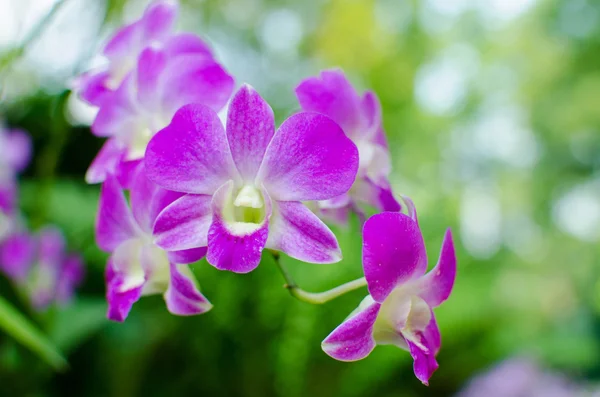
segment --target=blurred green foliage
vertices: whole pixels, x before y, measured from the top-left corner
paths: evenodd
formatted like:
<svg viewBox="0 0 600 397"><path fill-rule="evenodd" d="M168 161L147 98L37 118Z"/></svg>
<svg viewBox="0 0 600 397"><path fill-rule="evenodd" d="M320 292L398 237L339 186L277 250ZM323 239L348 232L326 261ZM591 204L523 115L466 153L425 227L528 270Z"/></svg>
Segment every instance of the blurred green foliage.
<svg viewBox="0 0 600 397"><path fill-rule="evenodd" d="M22 208L33 228L52 222L63 228L73 249L83 252L89 271L75 304L33 318L68 356L71 370L58 375L11 339L0 334L0 395L63 396L204 395L215 396L441 396L454 394L472 375L496 361L515 354L529 353L574 377L595 381L600 375L600 284L600 247L596 228L581 232L577 222L600 216L578 201L560 201L570 193L588 189L599 199L600 133L600 3L582 0L539 0L513 19L485 12L480 2L397 0L337 0L300 3L291 1L184 1L183 28L208 35L220 54L229 47L225 62L238 78L256 86L273 106L279 121L296 109L292 90L300 78L317 73L321 67L341 66L359 87L374 89L380 97L393 160L392 186L415 200L432 265L436 260L445 228L454 228L459 266L453 296L436 311L443 339L439 368L427 389L413 376L409 354L392 347L380 347L360 363L340 363L321 352L320 342L361 301L365 291L357 291L320 307L293 300L282 287L283 280L268 255L257 270L245 276L219 272L203 261L193 266L205 294L215 306L211 312L191 319L169 316L159 296L141 299L123 325L105 321L103 272L106 256L96 248L92 232L99 187L84 184L82 175L101 144L86 128L70 126L67 117L68 91L50 94L39 91L7 100L2 109L8 124L24 127L33 134L36 157L22 180ZM348 229L336 229L345 259L336 265L309 265L283 258L301 287L311 291L325 290L361 275L360 230L356 218ZM273 52L263 28L268 15L277 10L292 10L302 28L301 40L292 52ZM445 53L463 85L450 106L434 105L450 91L447 78L427 85L427 72L446 62ZM112 0L107 3L106 33L120 21L128 3ZM2 295L22 306L7 280L0 280ZM246 58L270 72L261 76L261 68L244 69L234 60ZM471 4L460 12L449 11L449 5ZM493 125L489 120L489 109L501 112ZM524 125L503 123L515 117Z"/></svg>

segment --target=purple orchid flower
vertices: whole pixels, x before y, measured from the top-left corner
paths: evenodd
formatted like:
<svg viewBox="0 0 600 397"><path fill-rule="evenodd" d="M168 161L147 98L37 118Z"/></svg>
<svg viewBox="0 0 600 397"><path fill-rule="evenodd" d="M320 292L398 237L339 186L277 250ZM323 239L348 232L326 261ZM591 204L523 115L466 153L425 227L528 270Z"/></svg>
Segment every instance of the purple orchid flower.
<svg viewBox="0 0 600 397"><path fill-rule="evenodd" d="M95 106L101 106L107 95L117 89L125 78L136 66L139 54L146 48L150 46L165 48L170 56L194 53L210 55L210 49L201 39L190 33L173 34L172 30L178 11L178 5L176 1L170 0L160 0L153 2L148 6L140 19L124 26L116 32L104 47L103 54L109 62L105 67L85 73L75 81L75 88L84 100Z"/></svg>
<svg viewBox="0 0 600 397"><path fill-rule="evenodd" d="M67 304L71 300L74 290L83 282L84 270L83 263L78 255L66 253L66 246L63 234L60 230L54 227L45 227L36 236L22 231L14 233L0 244L0 265L4 273L14 281L16 285L25 290L29 296L33 307L39 311L44 310L53 303L61 305Z"/></svg>
<svg viewBox="0 0 600 397"><path fill-rule="evenodd" d="M363 266L370 295L365 298L354 312L323 341L322 348L329 356L342 361L352 361L359 360L369 355L376 345L392 344L409 351L414 360L414 373L425 385L438 366L436 357L441 345L441 337L432 309L438 306L449 297L454 283L456 271L456 261L451 231L446 232L439 260L436 266L426 275L427 259L424 243L412 202L406 199L409 214L386 212L372 216L363 226Z"/></svg>
<svg viewBox="0 0 600 397"><path fill-rule="evenodd" d="M313 77L303 80L295 90L302 110L318 112L329 116L341 126L346 134L358 146L359 156L359 167L356 179L351 189L346 193L332 199L318 202L318 212L325 218L339 224L347 224L350 211L356 211L364 221L365 216L359 204L371 205L381 211L399 211L401 206L393 196L388 178L391 171L391 161L386 139L382 126L381 106L375 93L368 91L361 98L340 69L322 71L319 77Z"/></svg>
<svg viewBox="0 0 600 397"><path fill-rule="evenodd" d="M153 243L152 229L156 218L163 209L181 195L160 188L146 178L143 162L137 169L130 193L131 209L128 205L121 187L115 177L109 176L102 186L99 208L96 224L96 239L100 248L111 253L106 270L108 310L107 318L117 321L124 321L135 302L145 295L163 293L167 308L171 313L179 315L191 315L203 313L211 309L212 305L198 290L197 283L188 266L182 264L194 262L202 258L206 252L205 248L176 252L166 252Z"/></svg>
<svg viewBox="0 0 600 397"><path fill-rule="evenodd" d="M210 52L171 55L168 48L149 47L142 51L137 62L137 68L125 78L115 92L104 100L92 126L92 132L97 136L109 138L90 167L86 175L88 183L102 182L108 174L116 175L122 184L128 187L132 173L138 163L144 156L147 144L153 135L168 124L175 113L183 105L190 103L201 103L217 111L226 104L233 90L234 80L212 57Z"/></svg>
<svg viewBox="0 0 600 397"><path fill-rule="evenodd" d="M0 231L8 222L8 217L14 214L17 189L16 178L17 174L26 168L31 158L31 141L29 136L25 131L4 129L0 127Z"/></svg>
<svg viewBox="0 0 600 397"><path fill-rule="evenodd" d="M276 132L272 109L253 88L245 84L235 95L230 104L225 128L214 110L202 105L187 105L180 109L166 128L156 134L148 146L146 157L149 177L164 188L187 194L169 206L158 218L154 230L157 244L168 250L178 250L207 246L207 261L218 269L246 273L257 268L264 247L282 251L295 258L311 263L332 263L341 260L341 252L335 236L321 220L301 203L307 200L326 200L346 192L353 183L358 165L358 153L356 147L335 122L321 114L305 112L290 116Z"/></svg>

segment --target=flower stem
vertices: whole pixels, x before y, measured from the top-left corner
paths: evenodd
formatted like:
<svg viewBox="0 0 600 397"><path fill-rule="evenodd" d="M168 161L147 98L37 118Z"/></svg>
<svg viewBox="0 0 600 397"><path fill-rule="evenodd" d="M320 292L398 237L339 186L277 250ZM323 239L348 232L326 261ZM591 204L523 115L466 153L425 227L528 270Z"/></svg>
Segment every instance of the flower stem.
<svg viewBox="0 0 600 397"><path fill-rule="evenodd" d="M367 285L366 280L364 277L348 282L327 291L316 293L308 292L298 287L293 279L285 267L281 262L279 252L272 251L272 253L275 263L282 274L286 282L284 286L290 293L293 297L311 304L323 304L347 293Z"/></svg>

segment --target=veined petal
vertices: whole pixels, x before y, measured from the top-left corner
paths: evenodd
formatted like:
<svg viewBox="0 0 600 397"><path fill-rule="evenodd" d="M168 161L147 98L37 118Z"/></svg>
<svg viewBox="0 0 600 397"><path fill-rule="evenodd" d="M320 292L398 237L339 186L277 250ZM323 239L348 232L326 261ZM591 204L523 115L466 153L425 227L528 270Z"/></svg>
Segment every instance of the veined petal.
<svg viewBox="0 0 600 397"><path fill-rule="evenodd" d="M234 80L218 62L203 53L193 53L176 56L168 61L160 77L160 85L159 89L161 112L170 119L173 114L181 107L192 103L205 105L217 112L224 107L231 95L234 88Z"/></svg>
<svg viewBox="0 0 600 397"><path fill-rule="evenodd" d="M181 193L169 191L162 188L147 178L144 164L140 163L137 168L131 185L130 196L131 207L135 220L142 230L148 234L152 234L155 221L160 212L169 205L182 196Z"/></svg>
<svg viewBox="0 0 600 397"><path fill-rule="evenodd" d="M370 293L377 302L383 302L395 287L417 276L423 275L427 266L427 258L423 239L418 225L409 217L401 213L384 212L373 216L365 222L363 229L363 266Z"/></svg>
<svg viewBox="0 0 600 397"><path fill-rule="evenodd" d="M376 343L373 336L373 328L380 308L380 304L367 298L358 310L348 318L326 337L322 344L322 348L325 353L337 360L344 361L356 361L365 358L375 347Z"/></svg>
<svg viewBox="0 0 600 397"><path fill-rule="evenodd" d="M167 252L168 257L170 263L177 264L189 264L200 260L205 256L207 251L207 247L202 247L198 248L194 248L186 250L175 251L171 251Z"/></svg>
<svg viewBox="0 0 600 397"><path fill-rule="evenodd" d="M267 150L256 181L262 181L272 198L279 201L295 201L326 200L347 192L354 182L358 166L358 150L337 124L328 117L315 113L298 113L287 119L276 132Z"/></svg>
<svg viewBox="0 0 600 397"><path fill-rule="evenodd" d="M158 216L155 223L153 235L155 239L155 243L162 248L169 251L177 251L200 247L206 247L208 244L208 232L213 219L211 205L212 196L206 195L193 195L189 194L180 198L164 209Z"/></svg>
<svg viewBox="0 0 600 397"><path fill-rule="evenodd" d="M342 254L336 238L332 231L312 212L301 202L276 202L274 212L271 223L267 247L282 251L296 259L311 263L334 263L342 260Z"/></svg>
<svg viewBox="0 0 600 397"><path fill-rule="evenodd" d="M110 320L122 322L126 319L134 303L140 299L143 286L143 283L136 285L130 285L126 288L122 288L127 282L125 277L122 273L115 270L112 260L110 257L107 265L105 278L106 276L107 289L106 296L108 304L107 316Z"/></svg>
<svg viewBox="0 0 600 397"><path fill-rule="evenodd" d="M10 278L18 283L23 283L26 279L30 269L33 263L36 245L35 239L30 235L26 233L17 233L7 237L0 245L0 269Z"/></svg>
<svg viewBox="0 0 600 397"><path fill-rule="evenodd" d="M296 89L296 94L303 110L316 112L324 114L328 116L338 123L349 136L352 136L353 131L359 129L362 123L360 98L341 70L339 69L323 70L319 77L313 77L303 80Z"/></svg>
<svg viewBox="0 0 600 397"><path fill-rule="evenodd" d="M197 286L193 275L186 265L180 265L170 264L170 281L169 286L164 295L167 307L172 314L186 316L200 314L207 312L212 308L212 304L200 292Z"/></svg>
<svg viewBox="0 0 600 397"><path fill-rule="evenodd" d="M272 109L264 99L250 86L246 84L241 87L233 98L229 106L227 124L226 123L227 136L235 164L245 182L253 183L262 161L267 147L271 141L275 131L275 123Z"/></svg>
<svg viewBox="0 0 600 397"><path fill-rule="evenodd" d="M223 126L215 111L205 106L192 104L185 106L178 110L170 124L153 137L147 147L145 160L148 177L166 189L187 193L204 194L212 195L223 183L230 179L239 177L235 168Z"/></svg>
<svg viewBox="0 0 600 397"><path fill-rule="evenodd" d="M100 197L95 229L96 241L100 248L108 252L115 250L120 244L134 236L137 231L137 226L132 215L120 186L115 177L109 176L102 186Z"/></svg>
<svg viewBox="0 0 600 397"><path fill-rule="evenodd" d="M454 246L451 231L449 228L446 233L443 241L439 259L435 267L428 272L420 281L421 291L420 296L432 307L437 307L449 297L453 287L456 275L456 259Z"/></svg>
<svg viewBox="0 0 600 397"><path fill-rule="evenodd" d="M441 345L441 340L439 330L435 318L432 313L431 321L424 332L418 334L421 343L415 343L409 340L407 340L409 351L414 361L413 369L416 376L423 384L428 385L429 379L439 366L435 357L437 354Z"/></svg>
<svg viewBox="0 0 600 397"><path fill-rule="evenodd" d="M229 181L217 190L212 199L213 219L208 235L208 244L207 261L218 269L231 271L237 273L247 273L255 269L258 265L269 234L269 221L272 211L270 198L263 188L265 214L261 223L238 222L233 219L229 219L227 212L234 211L227 206L232 206L233 181Z"/></svg>

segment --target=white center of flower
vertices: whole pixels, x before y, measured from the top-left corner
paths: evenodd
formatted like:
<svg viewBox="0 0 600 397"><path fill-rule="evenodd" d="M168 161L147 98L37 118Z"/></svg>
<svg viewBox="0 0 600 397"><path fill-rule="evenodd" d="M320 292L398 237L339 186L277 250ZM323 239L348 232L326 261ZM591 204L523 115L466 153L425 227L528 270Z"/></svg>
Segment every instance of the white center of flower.
<svg viewBox="0 0 600 397"><path fill-rule="evenodd" d="M237 235L245 235L251 233L260 228L265 218L265 205L264 198L260 190L252 185L244 185L239 190L235 190L223 209L223 216L231 232Z"/></svg>
<svg viewBox="0 0 600 397"><path fill-rule="evenodd" d="M236 197L234 201L234 206L239 207L245 207L257 209L264 207L264 201L262 197L261 192L255 187L250 185L246 185L241 188Z"/></svg>

